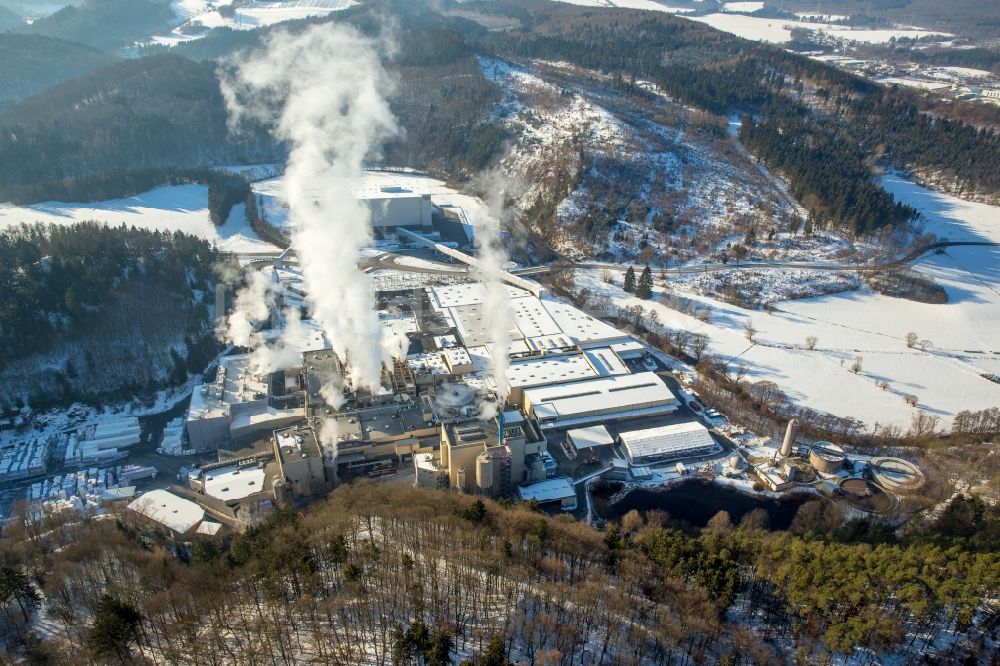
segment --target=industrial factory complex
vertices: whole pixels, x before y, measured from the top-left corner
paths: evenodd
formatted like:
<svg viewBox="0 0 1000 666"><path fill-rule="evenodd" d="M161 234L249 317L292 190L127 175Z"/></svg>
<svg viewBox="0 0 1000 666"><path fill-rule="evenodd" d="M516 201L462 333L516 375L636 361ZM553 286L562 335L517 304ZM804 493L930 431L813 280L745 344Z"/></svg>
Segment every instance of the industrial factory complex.
<svg viewBox="0 0 1000 666"><path fill-rule="evenodd" d="M712 413L677 382L637 339L524 280L510 276L506 289L508 341L502 351L495 343L486 285L475 281L421 286L378 292L380 324L407 338L406 353L384 365L379 390L354 389L350 380L350 360L337 353L315 332L301 340L300 362L276 372L259 373L249 352L223 356L213 381L196 388L184 419L185 450L204 452L220 451L219 462L192 469L166 496L138 498L129 506L182 538L224 525L237 529L282 504L307 502L354 478L404 477L417 486L495 498L508 497L568 511L579 510L589 481L599 478L636 483L668 480L707 470L773 493L825 485L831 495L854 500L862 508L886 488L909 493L923 482L919 470L904 461L889 458L859 464L832 443L796 447L797 423L792 421L782 445L738 446L714 425ZM263 267L294 302L298 277L288 252L272 266ZM169 526L160 518L185 516ZM275 313L263 325L281 324Z"/></svg>
<svg viewBox="0 0 1000 666"><path fill-rule="evenodd" d="M179 474L161 475L148 457L141 464L104 468L128 458L127 448L147 439L135 420L81 429L62 443L38 442L0 460L0 474L19 479L43 474L53 446L65 446L66 474L35 483L30 497L51 502L127 500L129 509L182 540L241 529L282 505L298 505L325 495L339 484L360 478L412 482L415 486L484 497L519 499L553 510L590 512L589 484L600 479L635 485L665 485L689 475L720 479L756 492L809 491L846 499L862 510L880 510L887 495L913 492L924 483L920 470L899 458L861 460L824 441L799 447L795 421L779 447L768 437L747 438L689 389L690 381L677 362L603 320L550 293L538 283L499 270L501 284L486 285L471 278L480 261L463 253L437 228L442 214L427 196L384 184L356 194L370 208L377 237L451 263L394 255L388 269L371 272L380 324L396 342L397 356L383 363L378 387L353 387L351 359L335 349L319 325L311 319L294 250L251 262L246 269L267 275L269 314L256 324L256 339L283 345L279 369L261 362L255 349L232 348L220 358L209 381L195 387L185 411L166 424L156 454L185 458ZM418 279L406 279L403 258L429 270ZM221 289L216 295L216 317L224 318L231 301ZM461 241L466 229L461 217L451 230ZM455 261L469 268L446 271Z"/></svg>

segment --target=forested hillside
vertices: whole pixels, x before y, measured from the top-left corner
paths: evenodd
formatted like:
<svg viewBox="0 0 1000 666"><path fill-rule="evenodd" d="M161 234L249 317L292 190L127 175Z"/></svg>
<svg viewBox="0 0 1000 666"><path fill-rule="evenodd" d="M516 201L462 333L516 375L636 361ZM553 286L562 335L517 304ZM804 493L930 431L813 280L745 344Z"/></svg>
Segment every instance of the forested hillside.
<svg viewBox="0 0 1000 666"><path fill-rule="evenodd" d="M189 551L154 535L132 514L53 529L51 525L12 526L0 548L0 563L18 594L5 599L7 635L16 640L39 600L34 584L43 590L53 631L30 649L34 663L84 663L87 658L147 658L177 664L231 663L454 664L467 657L474 664L536 663L727 664L825 663L832 657L883 658L914 664L923 650L930 663L987 663L997 656L981 636L992 620L986 602L1000 586L997 509L976 500L957 499L938 521L899 540L892 531L838 518L821 501L804 504L789 533L768 533L753 513L735 528L723 511L701 533L678 531L664 514L630 514L602 534L583 523L534 512L529 505L505 506L440 492L389 484L346 486L300 513L285 509L234 538L197 540ZM945 645L929 645L927 635L956 632Z"/></svg>
<svg viewBox="0 0 1000 666"><path fill-rule="evenodd" d="M30 202L55 199L96 200L123 173L132 181L143 180L132 172L149 172L149 168L279 161L285 154L262 127L231 135L226 124L227 114L218 86L214 61L197 62L171 54L159 54L103 68L53 87L0 113L0 200ZM389 162L453 174L481 168L499 151L503 134L489 119L500 94L494 85L484 77L463 35L485 32L470 22L444 18L409 8L388 65L400 76L391 103L404 131L382 151ZM219 32L236 37L234 42L215 43L208 36L209 57L221 57L240 47L250 47L270 30ZM348 13L346 17L368 31L379 29L373 11ZM123 182L114 196L133 193ZM320 19L294 24L300 27Z"/></svg>
<svg viewBox="0 0 1000 666"><path fill-rule="evenodd" d="M187 372L201 372L214 352L209 312L205 304L218 254L203 240L183 234L109 227L88 223L69 226L34 226L0 232L0 390L0 406L28 403L37 408L81 399L106 400L149 394L154 389L186 379Z"/></svg>
<svg viewBox="0 0 1000 666"><path fill-rule="evenodd" d="M745 41L678 18L654 12L594 10L540 0L524 0L521 29L489 34L480 47L513 57L565 61L628 79L651 81L677 100L722 115L749 114L756 123L794 122L794 134L781 143L756 141L750 147L771 166L796 164L796 174L785 174L798 183L797 195L815 200L809 208L822 220L861 234L898 221L906 215L878 185L857 184L858 176L872 180L872 164L879 162L918 172L927 179L942 175L949 188L967 194L1000 195L1000 137L994 129L979 130L959 122L930 122L931 115L960 115L951 108L915 102L909 94L898 94L829 66L767 45ZM821 154L800 155L802 141L822 146ZM492 11L487 3L480 11ZM647 94L639 87L635 94Z"/></svg>
<svg viewBox="0 0 1000 666"><path fill-rule="evenodd" d="M283 154L265 131L251 129L233 136L228 132L227 115L212 63L200 63L170 55L160 55L142 59L125 61L60 84L18 104L0 114L0 182L9 186L29 186L34 190L44 189L44 183L52 183L55 192L64 179L143 167L273 161Z"/></svg>
<svg viewBox="0 0 1000 666"><path fill-rule="evenodd" d="M112 51L161 30L175 19L169 0L86 0L78 6L68 5L50 15L22 28L24 33L42 35L85 44Z"/></svg>
<svg viewBox="0 0 1000 666"><path fill-rule="evenodd" d="M115 63L116 58L91 47L42 36L4 33L0 35L0 62L4 63L0 71L0 110L56 84L74 78L98 68Z"/></svg>

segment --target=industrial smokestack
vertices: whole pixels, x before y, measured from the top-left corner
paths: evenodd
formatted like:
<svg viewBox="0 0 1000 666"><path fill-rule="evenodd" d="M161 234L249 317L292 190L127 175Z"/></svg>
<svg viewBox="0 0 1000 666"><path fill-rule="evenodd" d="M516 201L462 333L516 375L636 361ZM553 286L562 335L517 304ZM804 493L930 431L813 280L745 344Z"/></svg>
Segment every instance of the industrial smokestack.
<svg viewBox="0 0 1000 666"><path fill-rule="evenodd" d="M780 451L780 455L783 457L787 457L791 455L792 450L798 431L799 422L795 419L791 419L788 423L784 439Z"/></svg>

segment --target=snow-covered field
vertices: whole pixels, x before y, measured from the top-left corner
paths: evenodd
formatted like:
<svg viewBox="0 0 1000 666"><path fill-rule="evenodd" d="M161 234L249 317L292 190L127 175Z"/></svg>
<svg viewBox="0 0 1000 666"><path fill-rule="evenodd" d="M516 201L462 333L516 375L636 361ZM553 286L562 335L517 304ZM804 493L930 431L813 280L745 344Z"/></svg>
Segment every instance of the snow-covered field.
<svg viewBox="0 0 1000 666"><path fill-rule="evenodd" d="M766 18L729 13L714 13L689 19L705 23L717 29L749 39L779 44L791 41L791 29L798 28L819 31L840 40L868 43L887 43L893 38L917 38L941 33L919 29L856 29L845 26L822 23Z"/></svg>
<svg viewBox="0 0 1000 666"><path fill-rule="evenodd" d="M581 6L594 7L622 8L651 10L669 13L687 13L695 11L691 8L673 7L666 3L661 3L654 0L556 0L558 1Z"/></svg>
<svg viewBox="0 0 1000 666"><path fill-rule="evenodd" d="M735 365L746 364L748 381L773 380L795 403L840 416L858 418L868 426L894 424L906 429L917 409L938 417L946 428L957 411L982 409L1000 404L1000 386L980 376L1000 372L1000 247L955 247L940 255L927 255L915 267L942 285L948 291L949 303L942 305L923 304L874 294L864 289L809 299L781 302L774 313L747 310L698 295L683 295L713 309L707 324L653 300L643 302L602 281L597 270L581 276L579 286L610 295L620 306L640 304L655 311L666 326L706 333L711 339L710 351ZM1000 208L967 202L911 184L897 176L887 176L884 183L898 198L922 211L927 220L927 229L953 240L1000 241ZM907 347L903 338L910 330L933 344L925 351ZM749 320L758 331L752 344L745 338L744 325ZM815 351L804 348L807 336L818 338ZM862 369L856 374L850 370L856 357L862 358ZM918 396L917 408L907 405L904 395ZM877 384L887 382L885 391Z"/></svg>
<svg viewBox="0 0 1000 666"><path fill-rule="evenodd" d="M358 0L252 0L230 10L234 0L173 0L171 6L177 18L175 27L165 34L152 37L150 43L171 46L203 37L205 29L225 27L233 29L255 29L287 21L326 15L358 4Z"/></svg>
<svg viewBox="0 0 1000 666"><path fill-rule="evenodd" d="M764 8L765 3L761 1L760 2L748 1L741 2L728 2L723 5L722 10L725 12L750 13L758 11Z"/></svg>
<svg viewBox="0 0 1000 666"><path fill-rule="evenodd" d="M216 243L220 250L239 253L275 252L274 246L259 239L246 223L243 203L234 207L224 225L217 228L210 220L207 205L207 186L195 184L160 187L128 198L92 203L76 203L48 202L27 206L0 204L0 229L25 223L70 224L85 221L96 221L112 226L124 225L167 231L182 231Z"/></svg>

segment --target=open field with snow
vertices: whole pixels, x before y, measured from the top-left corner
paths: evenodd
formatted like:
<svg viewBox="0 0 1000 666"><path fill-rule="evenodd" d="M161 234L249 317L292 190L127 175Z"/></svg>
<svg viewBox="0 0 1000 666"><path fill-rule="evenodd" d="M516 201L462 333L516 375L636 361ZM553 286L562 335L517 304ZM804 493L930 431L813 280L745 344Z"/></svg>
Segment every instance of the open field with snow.
<svg viewBox="0 0 1000 666"><path fill-rule="evenodd" d="M217 228L210 220L207 205L207 186L195 184L173 186L163 186L135 196L102 202L82 203L46 202L29 206L0 205L0 229L25 223L70 224L86 221L94 221L113 226L125 225L164 231L181 231L215 242L220 250L239 253L274 252L276 247L259 239L246 223L243 203L234 207L224 225Z"/></svg>
<svg viewBox="0 0 1000 666"><path fill-rule="evenodd" d="M176 26L167 33L152 37L149 41L155 44L171 46L203 37L205 29L225 27L238 30L249 30L268 26L287 21L326 15L358 4L357 0L252 0L233 7L233 0L173 0L171 6L176 16Z"/></svg>
<svg viewBox="0 0 1000 666"><path fill-rule="evenodd" d="M752 40L781 44L791 40L791 29L798 28L819 31L831 37L841 40L868 43L887 43L893 38L918 38L942 33L919 29L876 29L854 28L826 23L815 23L782 19L766 18L730 13L715 13L691 18L691 20L699 21L719 30Z"/></svg>
<svg viewBox="0 0 1000 666"><path fill-rule="evenodd" d="M938 417L946 428L957 411L982 409L1000 404L1000 386L980 376L1000 372L1000 247L955 247L942 254L927 255L914 268L941 284L948 291L949 303L941 305L924 304L875 294L866 289L780 303L774 313L748 310L698 295L681 294L713 309L707 324L682 313L655 299L664 291L658 288L651 301L641 301L602 281L597 270L582 274L578 285L608 295L620 306L640 304L656 311L663 325L707 334L711 340L710 351L735 366L746 364L748 381L772 380L797 404L862 421L868 426L894 424L906 429L917 409ZM1000 208L966 202L914 185L897 176L887 176L884 183L898 198L922 211L929 231L953 240L1000 241ZM910 331L933 343L924 351L906 346L904 336ZM758 332L752 343L745 338L744 323L751 322ZM815 350L805 349L808 335L819 339ZM917 395L918 403L915 409L905 402L904 395ZM862 369L856 374L850 370L855 358L862 358ZM878 382L887 382L888 389L879 388Z"/></svg>
<svg viewBox="0 0 1000 666"><path fill-rule="evenodd" d="M667 13L688 13L696 10L688 8L670 6L668 2L661 3L656 0L556 0L558 1L581 6L594 7L641 9L666 12Z"/></svg>

